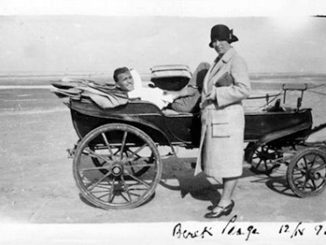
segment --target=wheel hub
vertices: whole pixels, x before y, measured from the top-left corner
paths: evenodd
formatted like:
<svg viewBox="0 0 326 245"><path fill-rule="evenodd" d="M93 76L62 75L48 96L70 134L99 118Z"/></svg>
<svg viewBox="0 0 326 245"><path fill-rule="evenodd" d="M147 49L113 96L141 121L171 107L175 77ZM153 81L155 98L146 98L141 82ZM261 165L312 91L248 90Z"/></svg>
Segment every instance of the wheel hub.
<svg viewBox="0 0 326 245"><path fill-rule="evenodd" d="M308 171L308 174L307 175L311 178L309 179L315 180L319 180L321 178L321 174L317 172L313 171Z"/></svg>
<svg viewBox="0 0 326 245"><path fill-rule="evenodd" d="M113 165L111 171L112 169L112 174L115 176L119 176L123 173L123 169L122 165L119 164L115 164Z"/></svg>

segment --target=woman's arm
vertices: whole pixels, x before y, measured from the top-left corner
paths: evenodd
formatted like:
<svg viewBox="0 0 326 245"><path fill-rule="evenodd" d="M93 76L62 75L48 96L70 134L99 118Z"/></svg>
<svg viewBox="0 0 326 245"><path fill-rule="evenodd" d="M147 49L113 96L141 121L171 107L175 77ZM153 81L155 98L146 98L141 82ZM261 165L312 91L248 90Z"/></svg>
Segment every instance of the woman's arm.
<svg viewBox="0 0 326 245"><path fill-rule="evenodd" d="M211 93L207 97L206 99L216 101L219 106L225 106L242 100L249 97L251 87L248 72L247 65L241 57L237 56L232 61L230 73L234 81L233 85L229 86L219 87L214 87Z"/></svg>

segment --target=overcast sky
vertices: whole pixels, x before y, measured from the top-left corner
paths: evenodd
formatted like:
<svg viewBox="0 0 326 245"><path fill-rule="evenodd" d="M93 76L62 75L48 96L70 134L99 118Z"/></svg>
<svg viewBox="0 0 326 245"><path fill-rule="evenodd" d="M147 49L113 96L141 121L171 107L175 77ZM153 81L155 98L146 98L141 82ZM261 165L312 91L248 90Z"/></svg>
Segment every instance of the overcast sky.
<svg viewBox="0 0 326 245"><path fill-rule="evenodd" d="M312 14L322 14L324 5L318 0L309 3L304 0L293 1L275 1L269 5L256 0L250 1L256 8L248 8L247 1L242 1L240 5L217 5L219 1L197 0L154 1L140 0L135 4L131 0L111 1L100 0L93 3L75 5L77 0L62 1L33 0L34 4L25 4L18 0L9 1L3 0L3 7L0 11L0 74L24 73L41 74L70 73L111 73L116 67L125 65L135 67L142 73L148 72L151 66L159 64L188 64L193 70L200 61L210 62L216 57L214 51L208 47L210 29L214 24L223 23L228 25L241 40L233 45L247 61L251 73L298 73L326 73L326 31L326 18L306 17ZM236 0L230 0L229 3L236 3Z"/></svg>

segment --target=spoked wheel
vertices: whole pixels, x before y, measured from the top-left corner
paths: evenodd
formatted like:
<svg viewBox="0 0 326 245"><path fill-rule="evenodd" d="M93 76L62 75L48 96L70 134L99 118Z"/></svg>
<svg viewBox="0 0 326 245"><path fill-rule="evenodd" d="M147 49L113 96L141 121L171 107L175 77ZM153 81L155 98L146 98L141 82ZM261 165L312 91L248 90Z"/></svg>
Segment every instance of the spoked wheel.
<svg viewBox="0 0 326 245"><path fill-rule="evenodd" d="M277 161L282 158L283 155L281 151L277 148L273 146L268 144L258 145L255 143L250 142L246 148L245 153L245 160L252 165L251 166L251 167L254 172L261 173L270 174L273 170L275 168L280 166L280 165Z"/></svg>
<svg viewBox="0 0 326 245"><path fill-rule="evenodd" d="M298 153L291 161L287 170L287 179L290 187L295 194L300 197L304 197L313 196L318 194L324 190L326 186L326 154L322 150L315 148L307 148Z"/></svg>
<svg viewBox="0 0 326 245"><path fill-rule="evenodd" d="M153 194L162 174L162 163L157 149L153 141L147 134L133 126L122 124L107 124L93 130L84 137L78 145L73 162L73 172L76 183L82 194L85 199L95 206L106 209L115 208L134 208L146 202Z"/></svg>
<svg viewBox="0 0 326 245"><path fill-rule="evenodd" d="M145 166L139 167L130 165L135 176L138 177L145 173L149 168L149 166ZM96 167L100 167L99 170L100 171L104 174L107 174L108 172L109 171L105 168L101 168L105 162L101 162L96 156L91 156L93 163ZM124 153L126 157L128 157L132 156L133 152L128 148L130 147L126 147ZM152 157L147 159L144 159L144 161L148 162L152 161ZM114 154L114 155L120 151L118 149ZM129 179L130 179L129 175L124 178ZM90 149L94 151L94 147L90 147L92 148Z"/></svg>

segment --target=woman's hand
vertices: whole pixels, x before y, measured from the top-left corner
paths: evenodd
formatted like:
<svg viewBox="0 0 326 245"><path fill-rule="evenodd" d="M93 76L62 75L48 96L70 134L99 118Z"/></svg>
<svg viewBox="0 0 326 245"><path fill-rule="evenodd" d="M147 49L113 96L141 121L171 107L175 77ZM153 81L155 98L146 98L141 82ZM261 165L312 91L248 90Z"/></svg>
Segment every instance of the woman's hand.
<svg viewBox="0 0 326 245"><path fill-rule="evenodd" d="M207 95L203 98L201 103L200 104L200 108L202 108L206 107L206 105L210 104L214 101L216 101L216 94L215 90L212 90L210 93L206 94Z"/></svg>

